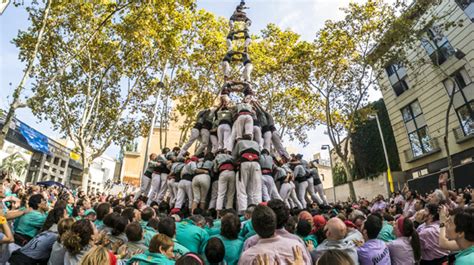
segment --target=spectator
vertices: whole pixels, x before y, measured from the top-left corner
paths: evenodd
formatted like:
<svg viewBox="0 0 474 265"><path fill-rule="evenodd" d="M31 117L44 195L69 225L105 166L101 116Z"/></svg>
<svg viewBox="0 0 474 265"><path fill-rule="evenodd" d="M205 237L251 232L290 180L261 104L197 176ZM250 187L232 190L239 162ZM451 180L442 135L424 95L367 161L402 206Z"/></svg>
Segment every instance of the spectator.
<svg viewBox="0 0 474 265"><path fill-rule="evenodd" d="M171 265L175 264L174 258L173 249L174 244L172 240L167 236L163 234L157 234L151 239L149 249L145 250L144 254L139 254L132 257L129 261L130 264L132 264L137 261L139 265L150 265L154 264Z"/></svg>
<svg viewBox="0 0 474 265"><path fill-rule="evenodd" d="M115 223L112 231L111 231L109 239L113 243L117 242L119 240L124 243L127 243L128 241L125 231L127 226L129 223L128 219L126 217L120 216L117 213Z"/></svg>
<svg viewBox="0 0 474 265"><path fill-rule="evenodd" d="M192 252L188 252L190 253L187 253L176 261L175 265L204 265L204 260L197 254Z"/></svg>
<svg viewBox="0 0 474 265"><path fill-rule="evenodd" d="M390 258L393 265L418 264L421 258L421 251L420 242L418 234L415 229L413 222L409 218L405 217L401 217L396 221L396 225L394 227L394 231L397 237L398 238L388 243L387 244L390 254Z"/></svg>
<svg viewBox="0 0 474 265"><path fill-rule="evenodd" d="M75 222L74 218L64 218L66 219L61 219L58 223L58 228L57 226L58 233L58 237L56 241L53 245L52 248L49 260L48 261L48 265L59 265L64 264L64 257L66 252L66 248L63 246L61 238L64 233L71 230L72 226Z"/></svg>
<svg viewBox="0 0 474 265"><path fill-rule="evenodd" d="M171 238L173 240L174 244L174 250L173 248L175 258L179 258L189 252L189 250L185 247L179 243L177 241L175 237L176 235L176 227L175 220L171 217L164 217L158 224L158 225L157 229L160 234L164 234Z"/></svg>
<svg viewBox="0 0 474 265"><path fill-rule="evenodd" d="M97 236L97 231L93 223L86 219L83 219L78 221L73 224L70 231L66 231L61 237L61 240L66 250L64 258L64 265L75 265L79 264L80 259L90 250L93 244L93 238Z"/></svg>
<svg viewBox="0 0 474 265"><path fill-rule="evenodd" d="M117 259L113 253L112 253L106 248L102 246L94 246L82 257L79 264L82 265L91 265L102 264L106 265L110 264L112 265L117 263Z"/></svg>
<svg viewBox="0 0 474 265"><path fill-rule="evenodd" d="M311 233L312 225L306 220L303 219L298 222L296 230L296 234L305 242L306 247L310 246L311 249L317 247L318 243L317 239L313 234L309 234Z"/></svg>
<svg viewBox="0 0 474 265"><path fill-rule="evenodd" d="M210 265L225 265L224 258L226 254L226 250L223 242L219 238L215 237L209 239L205 248L205 254L207 261Z"/></svg>
<svg viewBox="0 0 474 265"><path fill-rule="evenodd" d="M241 254L243 247L243 240L238 236L240 231L240 221L237 215L233 213L227 213L222 217L221 221L221 225L220 234L215 236L221 240L225 248L225 255L224 259L228 265L233 265L237 264Z"/></svg>
<svg viewBox="0 0 474 265"><path fill-rule="evenodd" d="M154 209L150 207L147 207L141 211L141 215L140 220L139 222L142 227L144 234L145 245L147 245L148 246L151 240L151 239L157 232L155 229L149 226L148 225L149 220L150 220L156 216ZM138 213L140 213L139 211L135 209Z"/></svg>
<svg viewBox="0 0 474 265"><path fill-rule="evenodd" d="M363 235L366 242L362 246L358 247L357 251L359 263L362 265L376 264L391 265L389 250L383 241L377 238L381 230L383 225L383 221L379 216L375 215L370 215L364 223L362 230Z"/></svg>
<svg viewBox="0 0 474 265"><path fill-rule="evenodd" d="M455 265L459 265L472 264L474 260L474 209L470 208L466 209L463 207L456 210L454 216L447 219L446 224L446 235L447 239L455 241L457 245L461 251L455 256Z"/></svg>
<svg viewBox="0 0 474 265"><path fill-rule="evenodd" d="M111 205L108 203L102 203L97 206L96 211L97 217L94 223L97 229L97 230L101 230L104 228L104 224L103 220L107 214L111 213L112 211Z"/></svg>
<svg viewBox="0 0 474 265"><path fill-rule="evenodd" d="M133 222L128 224L125 230L125 231L127 238L127 243L126 243L129 255L131 253L133 253L139 251L144 251L148 249L148 248L145 244L143 237L143 230L139 223L137 222Z"/></svg>
<svg viewBox="0 0 474 265"><path fill-rule="evenodd" d="M332 250L328 250L317 260L316 265L336 264L339 265L355 265L355 264L352 258L345 252L341 250L333 249Z"/></svg>
<svg viewBox="0 0 474 265"><path fill-rule="evenodd" d="M202 228L207 224L205 218L201 215L192 215L189 219L181 222L177 223L176 228L176 238L178 242L192 252L204 253L205 244L209 237L208 233Z"/></svg>
<svg viewBox="0 0 474 265"><path fill-rule="evenodd" d="M31 211L20 217L15 225L15 233L14 237L15 239L15 243L20 246L23 246L31 240L35 236L36 236L46 220L48 207L45 199L42 194L35 194L30 197L28 201L28 205Z"/></svg>
<svg viewBox="0 0 474 265"><path fill-rule="evenodd" d="M12 264L33 264L40 263L44 264L49 260L53 245L57 239L58 235L57 224L61 218L67 218L67 213L65 208L55 208L49 212L41 230L42 232L29 241L26 245L12 253L12 255L8 261Z"/></svg>
<svg viewBox="0 0 474 265"><path fill-rule="evenodd" d="M256 232L260 238L256 244L243 252L239 261L238 264L251 264L256 258L258 254L267 254L271 262L279 262L280 264L284 264L288 261L294 261L294 255L292 249L300 246L299 242L288 240L280 236L275 234L277 221L275 213L268 206L258 205L255 209L252 215L252 224ZM304 264L311 264L311 259L306 259Z"/></svg>
<svg viewBox="0 0 474 265"><path fill-rule="evenodd" d="M329 219L324 229L325 231L326 239L315 249L311 251L311 255L314 260L318 260L326 251L335 249L340 250L344 252L349 255L356 265L358 263L358 258L355 244L349 241L345 241L344 239L347 233L347 228L345 224L341 219L336 217Z"/></svg>
<svg viewBox="0 0 474 265"><path fill-rule="evenodd" d="M441 264L447 261L447 256L449 252L441 248L439 244L440 224L439 219L438 204L430 203L426 205L423 216L424 223L417 228L417 232L419 233L421 249L422 251L421 260L420 264Z"/></svg>

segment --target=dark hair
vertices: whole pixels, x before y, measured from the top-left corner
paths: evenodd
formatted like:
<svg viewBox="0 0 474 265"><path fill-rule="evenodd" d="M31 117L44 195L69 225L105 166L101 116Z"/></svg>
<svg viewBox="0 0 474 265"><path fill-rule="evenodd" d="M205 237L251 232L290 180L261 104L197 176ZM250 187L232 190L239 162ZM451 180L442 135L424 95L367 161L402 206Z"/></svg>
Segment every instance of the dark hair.
<svg viewBox="0 0 474 265"><path fill-rule="evenodd" d="M438 204L437 204L430 203L425 206L425 209L427 209L429 214L433 216L433 221L438 221L439 219L439 208Z"/></svg>
<svg viewBox="0 0 474 265"><path fill-rule="evenodd" d="M55 208L50 211L49 212L45 221L42 227L41 231L45 231L52 227L53 224L57 224L61 218L62 219L64 216L65 208Z"/></svg>
<svg viewBox="0 0 474 265"><path fill-rule="evenodd" d="M53 209L54 208L61 208L65 209L66 208L68 204L67 201L63 200L58 200L54 205Z"/></svg>
<svg viewBox="0 0 474 265"><path fill-rule="evenodd" d="M132 242L136 242L141 240L143 237L143 230L141 226L138 222L130 222L126 227L125 232L128 240Z"/></svg>
<svg viewBox="0 0 474 265"><path fill-rule="evenodd" d="M57 239L58 242L61 242L61 237L65 232L70 230L75 221L74 218L64 218L60 220L59 220L57 228L58 232L58 236L59 235Z"/></svg>
<svg viewBox="0 0 474 265"><path fill-rule="evenodd" d="M166 217L161 220L160 221L158 225L158 231L160 234L164 234L172 238L175 236L176 231L176 227L175 220L171 217Z"/></svg>
<svg viewBox="0 0 474 265"><path fill-rule="evenodd" d="M408 218L404 218L403 223L403 231L400 231L401 234L406 237L410 237L411 239L411 245L413 250L414 256L416 262L420 261L421 257L421 246L419 236L416 230L412 221Z"/></svg>
<svg viewBox="0 0 474 265"><path fill-rule="evenodd" d="M237 239L239 234L241 225L239 217L237 215L230 213L228 213L222 217L221 222L221 230L220 234L226 238L232 240Z"/></svg>
<svg viewBox="0 0 474 265"><path fill-rule="evenodd" d="M454 215L455 232L459 233L464 232L464 238L468 241L470 242L474 242L474 209L472 208L465 208L467 209L462 209Z"/></svg>
<svg viewBox="0 0 474 265"><path fill-rule="evenodd" d="M154 209L150 207L147 207L141 211L141 219L144 221L148 222L155 214L155 213Z"/></svg>
<svg viewBox="0 0 474 265"><path fill-rule="evenodd" d="M83 207L79 205L76 205L73 209L72 213L72 217L78 217L80 212L80 209Z"/></svg>
<svg viewBox="0 0 474 265"><path fill-rule="evenodd" d="M161 213L169 214L171 209L170 208L169 204L164 201L163 201L159 204L158 209L158 211Z"/></svg>
<svg viewBox="0 0 474 265"><path fill-rule="evenodd" d="M122 216L124 216L131 222L135 221L134 220L135 214L135 210L137 209L130 207L125 208L122 212L121 215Z"/></svg>
<svg viewBox="0 0 474 265"><path fill-rule="evenodd" d="M117 236L123 233L124 233L126 228L129 223L129 220L125 217L121 216L117 216L114 221L113 229L111 233L113 236Z"/></svg>
<svg viewBox="0 0 474 265"><path fill-rule="evenodd" d="M118 205L114 207L113 208L113 212L120 214L121 214L123 210L125 207L122 205Z"/></svg>
<svg viewBox="0 0 474 265"><path fill-rule="evenodd" d="M318 259L317 264L329 264L348 265L353 265L355 264L351 257L345 252L341 250L335 249L331 249L326 251L325 251L323 255Z"/></svg>
<svg viewBox="0 0 474 265"><path fill-rule="evenodd" d="M112 228L114 228L116 222L120 216L118 213L115 213L113 212L108 214L103 218L103 222L105 226Z"/></svg>
<svg viewBox="0 0 474 265"><path fill-rule="evenodd" d="M463 192L463 194L462 195L466 205L469 205L472 199L472 197L470 193L468 192Z"/></svg>
<svg viewBox="0 0 474 265"><path fill-rule="evenodd" d="M158 227L160 223L160 220L157 218L152 218L148 221L147 226L152 228L157 231L158 231Z"/></svg>
<svg viewBox="0 0 474 265"><path fill-rule="evenodd" d="M43 199L44 201L44 198L42 194L33 194L29 199L28 204L32 209L37 210L39 207L39 203L40 205Z"/></svg>
<svg viewBox="0 0 474 265"><path fill-rule="evenodd" d="M297 218L296 216L290 216L288 220L284 226L286 231L287 231L292 234L294 234L296 230Z"/></svg>
<svg viewBox="0 0 474 265"><path fill-rule="evenodd" d="M196 253L192 252L188 252L182 256L177 260L176 261L175 265L200 265L204 264L204 262L202 258Z"/></svg>
<svg viewBox="0 0 474 265"><path fill-rule="evenodd" d="M298 222L296 230L297 235L302 236L300 237L305 237L309 235L312 229L311 225L307 220L303 220L303 219Z"/></svg>
<svg viewBox="0 0 474 265"><path fill-rule="evenodd" d="M276 218L275 214L271 208L261 205L255 207L253 212L251 221L254 229L257 234L262 238L269 238L273 236L275 232L276 228Z"/></svg>
<svg viewBox="0 0 474 265"><path fill-rule="evenodd" d="M290 216L290 211L286 203L279 199L273 199L269 201L268 200L267 206L272 209L276 216L277 221L277 225L276 228L279 229L283 228L286 223L287 223Z"/></svg>
<svg viewBox="0 0 474 265"><path fill-rule="evenodd" d="M218 237L214 237L209 239L205 248L205 255L208 261L211 265L216 264L218 264L224 260L225 254L225 247L221 239L217 238Z"/></svg>
<svg viewBox="0 0 474 265"><path fill-rule="evenodd" d="M72 226L70 231L65 231L61 237L61 241L64 246L69 253L73 255L79 254L84 246L88 245L92 237L94 232L92 224L88 219L82 219L75 222Z"/></svg>
<svg viewBox="0 0 474 265"><path fill-rule="evenodd" d="M373 215L369 215L364 223L364 230L368 231L367 232L367 237L370 239L376 239L379 233L382 228L383 224L382 220L379 216L375 215L371 214Z"/></svg>
<svg viewBox="0 0 474 265"><path fill-rule="evenodd" d="M97 206L96 211L97 216L97 220L103 220L106 215L110 213L111 205L109 203L105 202L106 203L101 203Z"/></svg>

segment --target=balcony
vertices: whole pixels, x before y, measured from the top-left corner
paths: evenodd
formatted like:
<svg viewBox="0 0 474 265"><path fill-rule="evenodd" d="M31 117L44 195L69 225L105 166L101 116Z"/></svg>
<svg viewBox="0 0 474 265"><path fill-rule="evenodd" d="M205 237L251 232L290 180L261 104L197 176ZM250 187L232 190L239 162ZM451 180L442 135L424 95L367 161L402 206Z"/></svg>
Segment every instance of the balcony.
<svg viewBox="0 0 474 265"><path fill-rule="evenodd" d="M439 145L438 138L434 138L427 141L426 145L429 146L429 150L425 150L427 151L421 153L420 149L420 153L415 155L412 149L408 149L403 151L404 152L405 160L408 164L415 161L424 158L440 151L441 151L441 149Z"/></svg>
<svg viewBox="0 0 474 265"><path fill-rule="evenodd" d="M453 132L456 140L456 143L460 144L474 138L474 130L470 129L465 132L461 126L458 127L454 129L453 128Z"/></svg>

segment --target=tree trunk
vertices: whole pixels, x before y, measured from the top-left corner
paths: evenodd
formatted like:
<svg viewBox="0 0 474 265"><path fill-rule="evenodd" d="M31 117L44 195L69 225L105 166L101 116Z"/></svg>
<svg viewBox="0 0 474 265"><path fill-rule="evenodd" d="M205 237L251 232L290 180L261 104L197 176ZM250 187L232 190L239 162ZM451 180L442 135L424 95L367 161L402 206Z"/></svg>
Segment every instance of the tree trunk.
<svg viewBox="0 0 474 265"><path fill-rule="evenodd" d="M449 121L450 111L453 104L454 97L455 91L455 86L453 86L453 90L451 94L450 93L450 98L447 110L446 109L445 126L445 131L443 139L444 144L446 151L448 167L449 177L450 179L451 189L455 189L455 182L454 175L452 158L450 153L448 135L449 137ZM451 80L453 83L454 85L454 81Z"/></svg>
<svg viewBox="0 0 474 265"><path fill-rule="evenodd" d="M24 86L29 77L32 70L35 59L38 52L39 48L46 26L46 21L49 15L51 7L51 1L48 0L45 5L45 9L42 22L42 26L38 34L34 50L31 56L28 61L27 67L20 82L13 92L13 101L9 109L4 123L1 127L0 136L0 150L3 149L6 137L8 133L10 126L13 121L15 113L17 108L24 107L20 100L20 96L24 88Z"/></svg>
<svg viewBox="0 0 474 265"><path fill-rule="evenodd" d="M344 160L342 162L344 170L346 174L346 178L350 193L350 197L352 201L356 201L356 197L355 190L353 184L353 178L352 171L348 162Z"/></svg>
<svg viewBox="0 0 474 265"><path fill-rule="evenodd" d="M90 169L90 162L87 158L83 158L82 160L83 164L82 179L82 183L81 187L83 191L87 194L88 190L88 185Z"/></svg>

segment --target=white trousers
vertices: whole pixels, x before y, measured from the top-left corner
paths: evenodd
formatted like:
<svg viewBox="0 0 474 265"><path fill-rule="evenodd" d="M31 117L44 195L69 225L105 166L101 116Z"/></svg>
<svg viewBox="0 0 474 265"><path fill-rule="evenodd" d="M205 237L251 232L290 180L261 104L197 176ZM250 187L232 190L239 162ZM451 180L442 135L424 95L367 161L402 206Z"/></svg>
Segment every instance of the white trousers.
<svg viewBox="0 0 474 265"><path fill-rule="evenodd" d="M272 135L271 131L265 131L267 132L263 133L263 148L269 151L269 153L271 149Z"/></svg>
<svg viewBox="0 0 474 265"><path fill-rule="evenodd" d="M310 195L312 200L317 202L318 204L322 204L323 202L320 197L316 194L314 184L314 180L311 176L307 181L308 181L308 191Z"/></svg>
<svg viewBox="0 0 474 265"><path fill-rule="evenodd" d="M178 190L178 184L175 180L174 178L170 178L172 179L168 179L167 182L168 189L170 196L170 205L174 205L176 202Z"/></svg>
<svg viewBox="0 0 474 265"><path fill-rule="evenodd" d="M277 189L276 185L272 176L268 175L262 175L262 193L263 201L268 201L272 199L278 199L282 200L282 199Z"/></svg>
<svg viewBox="0 0 474 265"><path fill-rule="evenodd" d="M299 208L299 209L303 209L303 208L296 195L295 188L295 186L293 182L289 182L287 183L283 183L280 188L280 195L282 199L287 205L290 209L294 208L295 206Z"/></svg>
<svg viewBox="0 0 474 265"><path fill-rule="evenodd" d="M163 200L165 196L168 189L167 181L168 175L167 173L161 173L160 176L160 187L157 199L156 201L159 203L161 203Z"/></svg>
<svg viewBox="0 0 474 265"><path fill-rule="evenodd" d="M208 191L209 191L210 185L210 176L207 174L199 174L194 177L192 181L193 199L194 203L200 203L205 204Z"/></svg>
<svg viewBox="0 0 474 265"><path fill-rule="evenodd" d="M231 128L229 124L222 124L218 126L217 134L218 136L218 149L224 149L228 151L232 151L232 147L230 143L231 132L232 132Z"/></svg>
<svg viewBox="0 0 474 265"><path fill-rule="evenodd" d="M200 138L200 130L199 130L196 128L192 128L190 137L188 141L186 143L181 149L179 155L180 156L184 156L184 153L186 153L193 143Z"/></svg>
<svg viewBox="0 0 474 265"><path fill-rule="evenodd" d="M281 138L278 132L276 131L275 130L272 134L272 141L273 145L278 152L280 156L281 155L282 155L289 159L289 156L287 152L283 146L282 141L281 143Z"/></svg>
<svg viewBox="0 0 474 265"><path fill-rule="evenodd" d="M244 69L242 73L242 77L244 81L250 83L251 81L251 73L253 69L253 64L251 63L247 63L246 65L245 63Z"/></svg>
<svg viewBox="0 0 474 265"><path fill-rule="evenodd" d="M201 143L197 149L195 153L197 155L203 153L207 148L209 144L210 138L210 133L208 129L204 129L204 128L200 130L201 139Z"/></svg>
<svg viewBox="0 0 474 265"><path fill-rule="evenodd" d="M258 126L253 126L253 140L258 143L261 149L263 148L263 140L261 130L262 129Z"/></svg>
<svg viewBox="0 0 474 265"><path fill-rule="evenodd" d="M306 208L307 205L305 196L308 189L308 183L307 181L299 182L295 181L296 187L296 192L299 200L302 205L303 208Z"/></svg>
<svg viewBox="0 0 474 265"><path fill-rule="evenodd" d="M137 192L134 197L134 200L137 200L140 195L143 194L148 194L150 188L151 180L150 178L144 175L142 175L141 179L140 188Z"/></svg>
<svg viewBox="0 0 474 265"><path fill-rule="evenodd" d="M236 181L235 179L236 175L234 171L225 170L220 173L218 181L218 188L217 197L216 210L223 210L224 200L226 209L233 207L234 198L236 189Z"/></svg>
<svg viewBox="0 0 474 265"><path fill-rule="evenodd" d="M160 174L157 174L153 173L152 175L150 187L147 197L148 197L147 204L148 205L152 204L150 203L157 200L160 188L161 179Z"/></svg>
<svg viewBox="0 0 474 265"><path fill-rule="evenodd" d="M235 121L233 127L235 127L231 130L235 131L235 139L241 139L243 135L251 135L252 138L253 136L253 119L251 115L239 115L237 119Z"/></svg>
<svg viewBox="0 0 474 265"><path fill-rule="evenodd" d="M215 209L216 207L217 202L218 188L218 181L213 181L211 185L211 196L208 209Z"/></svg>
<svg viewBox="0 0 474 265"><path fill-rule="evenodd" d="M247 204L255 204L257 205L262 202L262 178L260 164L254 161L247 161L241 163L239 172L236 178L237 203L238 207L238 211L241 213L247 209Z"/></svg>
<svg viewBox="0 0 474 265"><path fill-rule="evenodd" d="M177 208L181 209L182 206L186 200L187 198L189 201L189 203L188 207L191 208L191 203L193 200L192 181L181 179L178 185L178 189L177 200L175 206L175 208Z"/></svg>

